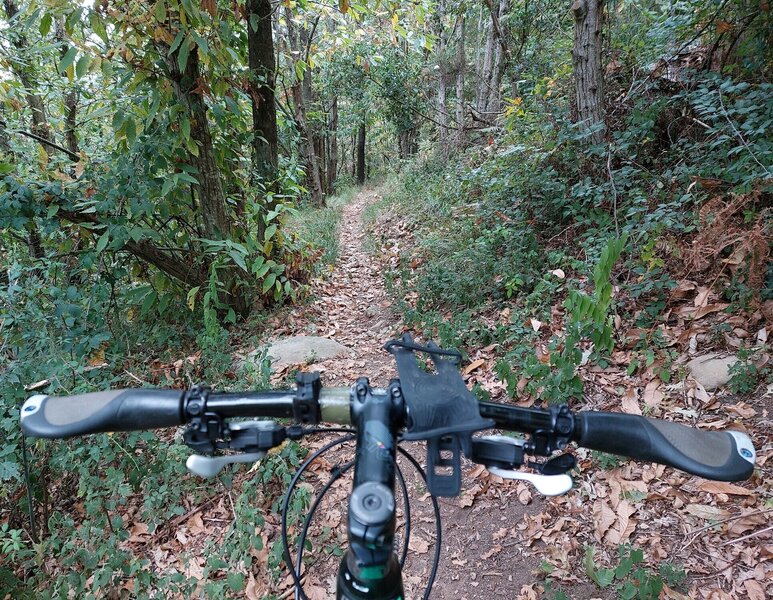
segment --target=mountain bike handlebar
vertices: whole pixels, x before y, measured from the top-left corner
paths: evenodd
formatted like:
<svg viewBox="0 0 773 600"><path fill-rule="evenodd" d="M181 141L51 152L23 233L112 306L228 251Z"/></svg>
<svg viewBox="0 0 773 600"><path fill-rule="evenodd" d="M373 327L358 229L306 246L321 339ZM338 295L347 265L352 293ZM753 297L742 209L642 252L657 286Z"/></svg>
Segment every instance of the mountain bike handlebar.
<svg viewBox="0 0 773 600"><path fill-rule="evenodd" d="M726 481L744 480L752 474L756 455L749 437L738 431L705 431L670 422L634 415L604 412L572 412L566 405L539 409L478 401L467 388L458 369L460 354L433 345L419 346L407 335L384 346L396 359L399 376L385 389L372 388L366 378L361 378L350 388L323 388L317 373L299 373L296 390L217 393L198 385L185 392L171 390L123 389L64 397L34 395L21 408L21 426L26 435L47 438L63 438L102 432L140 430L187 425L183 439L197 454L187 460L190 471L210 478L226 464L258 460L286 439L296 439L322 430L302 427L323 422L351 425L350 435L323 447L304 463L288 489L282 510L282 539L284 555L296 585L296 598L305 598L300 577L302 553L310 519L330 485L353 464L354 479L347 520L349 547L341 562L337 582L337 598L344 600L403 600L402 568L408 543L410 518L405 482L396 461L398 449L419 470L431 495L437 522L435 556L424 598L428 598L437 569L440 551L439 510L435 496L457 496L461 488L461 455L486 466L491 472L506 478L530 481L544 495L568 492L575 460L571 454L560 454L541 462L526 461L524 454L548 457L573 442L587 448L665 464L705 478ZM336 471L316 499L299 537L297 562L294 567L287 538L286 515L290 496L305 468L321 453L351 438L357 441L354 461ZM401 560L395 552L396 513L394 492L397 473L403 492L407 520ZM425 440L427 445L426 470L397 444L403 440ZM528 434L528 440L499 436L473 436L476 432L493 428ZM287 427L266 420L227 422L234 417L289 418L300 424ZM415 356L416 352L427 354L435 365L435 374L420 369ZM242 453L210 457L224 448ZM519 470L524 464L537 470L538 474Z"/></svg>
<svg viewBox="0 0 773 600"><path fill-rule="evenodd" d="M621 413L586 411L569 413L571 429L559 434L582 447L636 459L660 463L709 479L731 481L747 479L753 472L755 453L749 437L737 431L705 431L668 421ZM121 389L61 397L41 395L30 396L21 409L21 423L24 434L42 438L65 438L103 432L142 430L178 426L189 423L196 414L186 416L185 405L186 393L177 390L155 389ZM223 418L250 417L293 418L297 404L295 391L259 391L240 393L209 393L205 409ZM552 419L550 410L518 407L479 401L480 417L495 420L495 428L530 434L549 431ZM322 388L318 400L321 421L347 425L351 424L352 388Z"/></svg>

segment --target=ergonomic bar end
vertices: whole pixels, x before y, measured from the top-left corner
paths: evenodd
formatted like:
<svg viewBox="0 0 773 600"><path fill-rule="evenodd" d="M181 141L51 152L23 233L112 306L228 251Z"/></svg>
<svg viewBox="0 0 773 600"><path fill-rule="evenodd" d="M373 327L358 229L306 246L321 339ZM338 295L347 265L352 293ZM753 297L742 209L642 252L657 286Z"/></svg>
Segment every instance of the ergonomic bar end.
<svg viewBox="0 0 773 600"><path fill-rule="evenodd" d="M39 394L29 397L24 403L21 409L20 414L22 425L23 426L25 419L40 410L44 400L48 397L43 394Z"/></svg>
<svg viewBox="0 0 773 600"><path fill-rule="evenodd" d="M745 460L753 466L756 460L756 453L752 441L749 436L741 432L735 431L726 431L734 439L737 453Z"/></svg>
<svg viewBox="0 0 773 600"><path fill-rule="evenodd" d="M182 392L175 390L137 389L119 389L68 396L33 395L22 405L20 413L22 431L27 435L40 438L64 438L100 432L143 430L182 424L181 407Z"/></svg>

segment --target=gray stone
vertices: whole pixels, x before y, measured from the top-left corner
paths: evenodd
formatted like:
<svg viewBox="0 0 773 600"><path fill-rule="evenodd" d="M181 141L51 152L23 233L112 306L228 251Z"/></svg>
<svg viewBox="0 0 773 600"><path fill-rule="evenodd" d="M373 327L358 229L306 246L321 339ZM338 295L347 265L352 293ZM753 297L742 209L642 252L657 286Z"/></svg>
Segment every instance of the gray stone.
<svg viewBox="0 0 773 600"><path fill-rule="evenodd" d="M295 336L275 341L268 349L267 353L272 359L272 368L300 364L309 364L348 353L349 349L332 339L314 336Z"/></svg>
<svg viewBox="0 0 773 600"><path fill-rule="evenodd" d="M731 366L738 362L738 358L721 353L710 353L696 358L687 363L687 368L695 380L696 380L707 390L713 390L728 383L731 377L729 370Z"/></svg>

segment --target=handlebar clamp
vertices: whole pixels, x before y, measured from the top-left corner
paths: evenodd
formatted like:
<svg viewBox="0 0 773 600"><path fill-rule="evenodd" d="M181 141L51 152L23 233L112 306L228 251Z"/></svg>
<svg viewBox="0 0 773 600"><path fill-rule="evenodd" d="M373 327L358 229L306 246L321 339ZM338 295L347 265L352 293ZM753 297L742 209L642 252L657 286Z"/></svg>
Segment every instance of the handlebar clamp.
<svg viewBox="0 0 773 600"><path fill-rule="evenodd" d="M196 384L183 395L182 407L184 419L190 424L183 433L184 442L197 453L210 455L214 453L218 447L217 440L223 439L226 433L226 428L222 419L218 414L207 411L207 401L210 389L206 386Z"/></svg>
<svg viewBox="0 0 773 600"><path fill-rule="evenodd" d="M548 456L557 450L563 450L572 439L575 429L575 418L568 406L564 405L550 407L550 427L545 429L539 429L533 432L530 440L526 443L525 448L526 452L535 455L544 456Z"/></svg>
<svg viewBox="0 0 773 600"><path fill-rule="evenodd" d="M309 373L301 372L296 375L296 394L293 400L293 415L296 422L304 424L318 424L321 419L321 414L319 402L320 391L322 386L319 373L315 372Z"/></svg>

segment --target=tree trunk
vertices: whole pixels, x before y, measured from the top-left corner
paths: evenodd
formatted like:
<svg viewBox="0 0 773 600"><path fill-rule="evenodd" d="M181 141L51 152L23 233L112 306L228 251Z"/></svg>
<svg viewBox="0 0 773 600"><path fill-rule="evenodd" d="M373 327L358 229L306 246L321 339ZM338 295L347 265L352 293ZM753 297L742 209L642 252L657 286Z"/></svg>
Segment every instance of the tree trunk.
<svg viewBox="0 0 773 600"><path fill-rule="evenodd" d="M24 87L27 104L31 111L32 131L41 141L41 145L48 153L57 148L46 143L55 141L49 125L42 97L33 91L36 87L23 64L12 60L11 65L12 71L19 79ZM27 243L30 257L34 259L41 259L44 255L41 238L35 220L31 217L26 227L28 232ZM16 17L19 11L13 0L3 0L4 7L7 19L10 21ZM17 50L21 52L26 48L26 39L19 34L11 40ZM11 32L15 28L12 23Z"/></svg>
<svg viewBox="0 0 773 600"><path fill-rule="evenodd" d="M446 42L444 35L443 19L445 11L445 4L444 0L440 0L437 5L435 18L436 20L435 25L437 40L437 89L436 94L437 101L438 140L440 152L443 157L448 155L449 148L448 131L449 133L448 121L447 98L447 75L448 69L445 58Z"/></svg>
<svg viewBox="0 0 773 600"><path fill-rule="evenodd" d="M11 148L10 143L9 137L6 128L6 124L1 113L0 114L0 152L7 156L4 158L9 158L11 163L15 163L15 157Z"/></svg>
<svg viewBox="0 0 773 600"><path fill-rule="evenodd" d="M486 106L488 100L490 83L492 76L492 71L494 60L494 56L496 45L495 32L490 17L485 28L487 36L482 65L478 75L478 88L476 96L475 111L482 120L487 121Z"/></svg>
<svg viewBox="0 0 773 600"><path fill-rule="evenodd" d="M356 150L356 179L359 184L364 184L366 177L366 164L365 157L366 135L366 128L364 122L359 125L357 133Z"/></svg>
<svg viewBox="0 0 773 600"><path fill-rule="evenodd" d="M486 0L491 14L492 32L495 43L494 54L491 69L490 78L486 87L487 92L484 111L488 122L494 123L500 111L501 105L501 83L510 52L507 40L507 34L502 23L508 9L508 0L499 0L498 7L494 6L492 0Z"/></svg>
<svg viewBox="0 0 773 600"><path fill-rule="evenodd" d="M603 141L604 135L603 127L604 121L602 50L603 0L575 0L571 7L575 19L574 30L573 59L575 86L576 118L583 131L593 131L588 137L594 144Z"/></svg>
<svg viewBox="0 0 773 600"><path fill-rule="evenodd" d="M295 109L294 117L299 131L306 169L307 181L313 204L319 205L323 203L324 195L313 137L308 124L306 104L303 89L303 79L296 79L291 87L291 93ZM290 51L294 68L297 63L303 49L302 49L299 38L292 20L292 10L286 6L286 18ZM292 69L297 72L296 68Z"/></svg>
<svg viewBox="0 0 773 600"><path fill-rule="evenodd" d="M328 114L328 146L327 169L328 175L327 179L328 193L331 194L335 193L335 185L337 177L337 171L338 167L337 163L338 147L337 138L338 116L338 106L337 97L334 97L330 103Z"/></svg>
<svg viewBox="0 0 773 600"><path fill-rule="evenodd" d="M272 8L270 0L247 0L247 14L256 16L254 29L252 19L248 16L248 58L251 75L250 91L252 108L253 134L252 148L254 172L266 182L272 182L277 179L278 157L278 138L275 96L275 58L272 28Z"/></svg>
<svg viewBox="0 0 773 600"><path fill-rule="evenodd" d="M465 121L464 100L464 82L466 66L465 47L465 18L462 14L459 18L457 26L458 34L456 65L456 111L457 143L460 147L464 145L465 129L464 125Z"/></svg>
<svg viewBox="0 0 773 600"><path fill-rule="evenodd" d="M202 95L194 91L199 84L201 76L197 48L194 44L181 73L178 63L179 50L173 53L167 61L171 80L178 102L186 108L191 122L190 136L198 148L198 156L190 155L191 163L196 166L198 183L194 187L198 196L205 233L209 239L222 239L230 237L233 224L228 211L222 180L216 163L214 149L207 116L207 108ZM223 281L227 292L221 296L220 301L234 309L239 315L245 315L250 311L246 299L238 285L235 267L225 271ZM147 260L171 275L171 266L163 263L159 257L152 257L146 247L133 248L131 243L127 243L127 248L140 257L144 251ZM181 279L178 273L174 277Z"/></svg>
<svg viewBox="0 0 773 600"><path fill-rule="evenodd" d="M71 87L65 93L63 102L65 113L65 146L72 154L77 155L79 154L78 142L76 132L78 92ZM69 46L66 42L64 23L64 17L57 18L56 29L56 38L61 43L60 56L63 58L69 50ZM65 79L67 75L62 75Z"/></svg>
<svg viewBox="0 0 773 600"><path fill-rule="evenodd" d="M172 83L179 103L186 108L191 122L191 137L198 147L199 156L190 156L191 162L196 165L198 171L197 178L199 183L195 186L201 208L204 227L207 237L214 239L226 238L231 233L232 223L227 211L226 200L221 178L216 164L213 144L207 117L207 107L201 94L195 92L200 75L197 46L191 48L183 73L178 66L178 50L169 57L168 63Z"/></svg>

